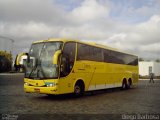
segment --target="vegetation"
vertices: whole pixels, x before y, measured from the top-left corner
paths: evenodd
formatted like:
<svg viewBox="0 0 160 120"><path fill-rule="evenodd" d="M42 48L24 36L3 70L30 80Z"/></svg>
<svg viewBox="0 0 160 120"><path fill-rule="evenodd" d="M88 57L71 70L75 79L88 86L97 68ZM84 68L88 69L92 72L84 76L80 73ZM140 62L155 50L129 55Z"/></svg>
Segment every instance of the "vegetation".
<svg viewBox="0 0 160 120"><path fill-rule="evenodd" d="M0 51L0 56L4 56L6 58L11 61L12 59L12 54L9 53L5 51Z"/></svg>
<svg viewBox="0 0 160 120"><path fill-rule="evenodd" d="M0 72L6 72L11 71L12 59L12 55L9 53L5 51L0 51Z"/></svg>
<svg viewBox="0 0 160 120"><path fill-rule="evenodd" d="M151 61L160 62L160 59L153 60L149 59L139 58L139 61L149 61L147 62Z"/></svg>
<svg viewBox="0 0 160 120"><path fill-rule="evenodd" d="M144 59L143 58L139 58L139 61L144 61Z"/></svg>
<svg viewBox="0 0 160 120"><path fill-rule="evenodd" d="M140 79L149 79L150 77L146 75L147 76L139 76ZM160 79L160 76L154 76L154 79Z"/></svg>
<svg viewBox="0 0 160 120"><path fill-rule="evenodd" d="M160 59L156 59L155 62L160 62Z"/></svg>

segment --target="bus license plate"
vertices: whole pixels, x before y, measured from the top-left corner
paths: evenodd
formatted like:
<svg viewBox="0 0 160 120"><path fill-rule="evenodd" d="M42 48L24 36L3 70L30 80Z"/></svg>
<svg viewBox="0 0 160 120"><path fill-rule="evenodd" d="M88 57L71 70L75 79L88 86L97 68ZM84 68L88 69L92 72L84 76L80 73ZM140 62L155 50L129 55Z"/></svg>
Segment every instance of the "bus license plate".
<svg viewBox="0 0 160 120"><path fill-rule="evenodd" d="M40 91L40 89L36 89L38 88L35 89L34 88L35 92L39 93Z"/></svg>

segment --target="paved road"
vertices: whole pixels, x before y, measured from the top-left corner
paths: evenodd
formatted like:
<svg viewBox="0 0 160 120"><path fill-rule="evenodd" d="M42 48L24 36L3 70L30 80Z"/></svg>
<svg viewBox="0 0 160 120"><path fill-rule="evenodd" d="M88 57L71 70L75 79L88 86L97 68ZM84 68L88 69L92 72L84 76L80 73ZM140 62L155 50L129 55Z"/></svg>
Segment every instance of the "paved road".
<svg viewBox="0 0 160 120"><path fill-rule="evenodd" d="M57 115L61 116L62 115L90 115L97 114L95 115L107 114L111 114L111 116L123 114L160 114L160 80L156 80L154 84L149 82L145 80L140 80L137 88L133 88L128 90L112 89L94 92L94 94L86 93L83 97L79 98L75 98L70 95L65 95L50 97L40 94L28 94L23 92L23 74L14 74L12 75L0 75L0 114L5 115L3 114L16 115L21 115L20 119L23 118L22 115L26 116L28 115L33 116L46 115L43 117L48 117L48 114ZM53 116L49 116L52 118Z"/></svg>

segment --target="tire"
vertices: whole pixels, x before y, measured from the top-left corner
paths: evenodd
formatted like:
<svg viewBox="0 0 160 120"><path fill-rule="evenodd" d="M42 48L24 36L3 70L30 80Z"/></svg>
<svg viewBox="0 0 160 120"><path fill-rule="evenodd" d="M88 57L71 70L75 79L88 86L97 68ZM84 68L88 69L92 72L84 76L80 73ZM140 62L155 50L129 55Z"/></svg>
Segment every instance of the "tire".
<svg viewBox="0 0 160 120"><path fill-rule="evenodd" d="M84 88L83 84L77 83L76 84L74 87L74 93L75 97L78 97L83 96L84 92Z"/></svg>
<svg viewBox="0 0 160 120"><path fill-rule="evenodd" d="M128 80L127 88L130 89L132 84L131 80Z"/></svg>
<svg viewBox="0 0 160 120"><path fill-rule="evenodd" d="M55 95L51 94L45 94L49 97L53 97Z"/></svg>
<svg viewBox="0 0 160 120"><path fill-rule="evenodd" d="M127 84L125 80L123 80L122 86L122 90L128 89L127 88Z"/></svg>

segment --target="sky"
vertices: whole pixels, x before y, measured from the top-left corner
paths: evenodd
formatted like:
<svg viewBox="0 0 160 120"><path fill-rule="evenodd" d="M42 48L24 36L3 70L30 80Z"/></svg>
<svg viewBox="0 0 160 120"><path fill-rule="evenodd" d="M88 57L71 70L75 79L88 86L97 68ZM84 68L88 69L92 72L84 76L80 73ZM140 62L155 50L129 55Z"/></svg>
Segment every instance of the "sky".
<svg viewBox="0 0 160 120"><path fill-rule="evenodd" d="M28 52L29 48L33 41L51 38L65 38L78 39L84 41L89 41L98 43L119 49L131 53L138 55L140 58L151 59L160 59L160 0L0 0L0 36L8 37L14 39L13 56L21 52Z"/></svg>

